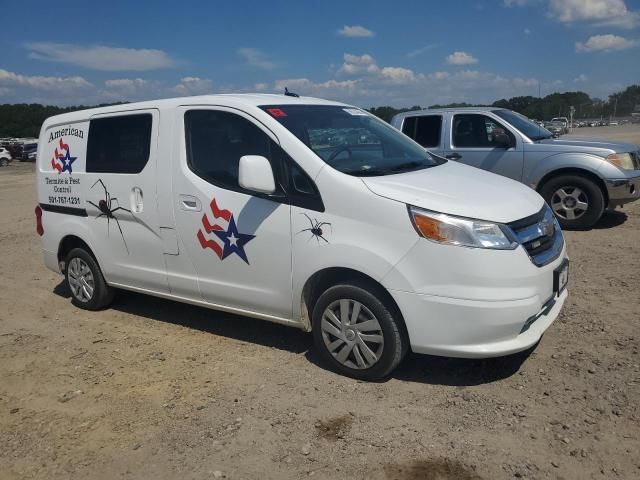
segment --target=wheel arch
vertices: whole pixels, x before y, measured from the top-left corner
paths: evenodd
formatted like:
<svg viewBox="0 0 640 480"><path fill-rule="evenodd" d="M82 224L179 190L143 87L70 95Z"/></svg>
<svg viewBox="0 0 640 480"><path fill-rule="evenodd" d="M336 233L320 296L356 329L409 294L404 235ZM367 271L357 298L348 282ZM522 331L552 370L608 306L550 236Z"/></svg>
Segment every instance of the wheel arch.
<svg viewBox="0 0 640 480"><path fill-rule="evenodd" d="M61 272L65 273L66 266L64 263L66 255L74 248L83 248L96 262L100 267L100 264L93 250L85 240L74 234L68 234L61 239L58 246L57 257Z"/></svg>
<svg viewBox="0 0 640 480"><path fill-rule="evenodd" d="M308 278L303 287L301 295L301 307L302 319L306 330L310 331L312 326L312 312L316 302L322 293L332 286L344 283L361 286L368 289L379 297L388 308L392 310L394 317L398 319L400 329L407 340L409 338L407 328L401 311L397 303L393 297L381 283L370 276L360 271L346 267L327 267L316 272Z"/></svg>

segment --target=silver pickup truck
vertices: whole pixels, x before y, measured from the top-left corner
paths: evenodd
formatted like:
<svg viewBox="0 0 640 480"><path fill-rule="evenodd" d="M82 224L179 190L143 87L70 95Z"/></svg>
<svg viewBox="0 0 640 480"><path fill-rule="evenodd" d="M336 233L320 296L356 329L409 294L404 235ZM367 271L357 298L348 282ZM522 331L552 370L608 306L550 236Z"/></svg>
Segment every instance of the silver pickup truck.
<svg viewBox="0 0 640 480"><path fill-rule="evenodd" d="M393 117L391 124L434 154L515 179L538 191L552 208L563 228L584 229L592 227L600 218L606 208L612 208L640 199L640 147L636 145L593 139L555 139L549 131L512 110L489 107L438 109L406 112Z"/></svg>

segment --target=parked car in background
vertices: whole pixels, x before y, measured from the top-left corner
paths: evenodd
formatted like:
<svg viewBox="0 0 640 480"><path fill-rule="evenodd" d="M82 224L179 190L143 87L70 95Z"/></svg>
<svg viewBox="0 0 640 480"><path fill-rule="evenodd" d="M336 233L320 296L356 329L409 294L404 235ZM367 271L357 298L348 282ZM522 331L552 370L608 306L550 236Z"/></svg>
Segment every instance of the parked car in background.
<svg viewBox="0 0 640 480"><path fill-rule="evenodd" d="M4 147L0 147L0 166L2 167L6 166L11 162L13 158L11 154L8 149Z"/></svg>
<svg viewBox="0 0 640 480"><path fill-rule="evenodd" d="M559 137L565 133L565 126L561 123L563 122L555 121L551 121L546 124L545 127L555 138Z"/></svg>
<svg viewBox="0 0 640 480"><path fill-rule="evenodd" d="M567 117L554 117L556 118L552 118L551 123L558 124L562 125L563 131L563 133L568 133L569 131L569 121Z"/></svg>
<svg viewBox="0 0 640 480"><path fill-rule="evenodd" d="M589 228L597 222L607 207L612 208L637 200L640 196L640 149L637 145L594 139L554 139L552 133L519 114L509 110L490 107L471 107L407 112L394 116L391 123L430 151L438 155L509 177L522 182L538 191L551 207L563 227L577 229ZM487 125L491 125L491 133L487 133Z"/></svg>
<svg viewBox="0 0 640 480"><path fill-rule="evenodd" d="M37 155L37 143L32 143L30 144L24 144L23 147L22 152L21 161L35 161L35 159Z"/></svg>

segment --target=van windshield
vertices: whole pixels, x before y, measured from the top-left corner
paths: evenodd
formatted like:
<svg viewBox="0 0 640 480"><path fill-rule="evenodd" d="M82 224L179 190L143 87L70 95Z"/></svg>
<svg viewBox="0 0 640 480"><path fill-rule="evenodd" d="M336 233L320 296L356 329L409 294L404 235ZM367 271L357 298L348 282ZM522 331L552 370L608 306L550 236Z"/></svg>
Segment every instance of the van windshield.
<svg viewBox="0 0 640 480"><path fill-rule="evenodd" d="M290 131L330 166L344 173L357 176L379 176L407 172L436 166L446 161L431 155L403 134L377 118L360 109L340 106L318 105L268 105L260 107Z"/></svg>

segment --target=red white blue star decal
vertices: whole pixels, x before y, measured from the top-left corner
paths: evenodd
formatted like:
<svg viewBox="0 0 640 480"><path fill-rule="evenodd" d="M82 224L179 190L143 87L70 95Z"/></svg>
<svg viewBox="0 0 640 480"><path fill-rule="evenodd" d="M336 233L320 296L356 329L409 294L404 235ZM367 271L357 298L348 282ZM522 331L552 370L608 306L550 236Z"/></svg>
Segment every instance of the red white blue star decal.
<svg viewBox="0 0 640 480"><path fill-rule="evenodd" d="M243 247L256 236L239 232L233 214L228 210L219 208L214 197L210 204L214 219L214 224L211 223L206 213L203 215L202 220L203 227L198 230L197 237L203 249L209 248L215 252L218 257L222 260L235 253L239 257L249 265L248 257Z"/></svg>
<svg viewBox="0 0 640 480"><path fill-rule="evenodd" d="M70 151L68 144L64 143L61 137L59 141L59 146L55 148L54 152L54 156L51 161L52 168L60 174L66 171L72 174L72 166L73 162L78 158L76 157L72 157ZM64 154L61 152L65 152Z"/></svg>

